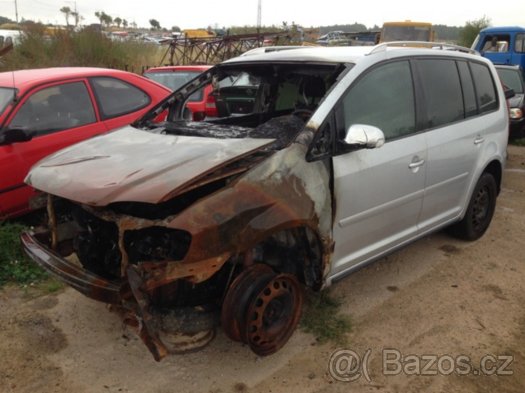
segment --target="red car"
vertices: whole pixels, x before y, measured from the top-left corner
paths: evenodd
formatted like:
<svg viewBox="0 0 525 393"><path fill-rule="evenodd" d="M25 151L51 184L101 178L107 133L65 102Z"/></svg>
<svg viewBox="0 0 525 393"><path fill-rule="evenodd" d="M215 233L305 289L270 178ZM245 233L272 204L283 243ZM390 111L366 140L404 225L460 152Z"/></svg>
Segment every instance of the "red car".
<svg viewBox="0 0 525 393"><path fill-rule="evenodd" d="M144 72L144 76L155 81L160 83L174 91L178 89L203 72L211 68L209 65L191 65L187 66L175 66L153 67ZM202 113L209 117L217 117L217 110L214 97L212 94L212 85L208 85L190 96L187 106L192 112L195 120L203 118Z"/></svg>
<svg viewBox="0 0 525 393"><path fill-rule="evenodd" d="M44 157L60 149L93 136L131 123L168 95L170 90L155 82L134 74L122 71L97 68L67 68L34 69L0 73L0 218L12 217L30 211L28 201L34 194L34 190L24 184L24 179L32 165Z"/></svg>

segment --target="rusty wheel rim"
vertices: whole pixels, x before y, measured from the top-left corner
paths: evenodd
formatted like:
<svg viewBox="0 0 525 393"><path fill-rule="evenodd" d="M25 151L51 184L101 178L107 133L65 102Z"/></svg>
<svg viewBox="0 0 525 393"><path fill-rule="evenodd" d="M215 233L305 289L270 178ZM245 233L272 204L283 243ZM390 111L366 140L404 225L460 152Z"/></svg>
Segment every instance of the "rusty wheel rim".
<svg viewBox="0 0 525 393"><path fill-rule="evenodd" d="M268 265L260 264L255 264L247 268L234 279L227 292L223 302L221 314L221 325L226 335L231 339L235 341L242 341L246 331L245 317L249 303L252 298L254 293L256 294L276 275Z"/></svg>
<svg viewBox="0 0 525 393"><path fill-rule="evenodd" d="M281 274L276 276L270 281L253 297L249 305L246 317L246 328L245 341L256 354L264 356L274 353L284 346L293 333L300 319L303 301L302 289L296 277L290 274Z"/></svg>

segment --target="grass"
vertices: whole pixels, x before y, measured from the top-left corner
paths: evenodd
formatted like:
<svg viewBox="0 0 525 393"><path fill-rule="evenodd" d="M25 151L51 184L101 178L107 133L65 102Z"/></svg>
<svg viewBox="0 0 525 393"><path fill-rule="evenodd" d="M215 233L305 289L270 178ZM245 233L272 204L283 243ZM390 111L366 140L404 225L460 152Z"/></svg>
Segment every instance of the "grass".
<svg viewBox="0 0 525 393"><path fill-rule="evenodd" d="M525 138L520 138L522 139L514 139L509 141L509 145L510 144L518 146L525 146Z"/></svg>
<svg viewBox="0 0 525 393"><path fill-rule="evenodd" d="M26 228L23 224L14 222L0 222L0 287L8 282L23 285L39 283L48 278L47 273L35 263L28 258L22 250L19 238L19 234Z"/></svg>
<svg viewBox="0 0 525 393"><path fill-rule="evenodd" d="M346 345L346 335L351 329L351 325L349 317L339 314L340 301L329 296L326 291L319 293L308 293L306 300L306 307L301 322L301 326L303 330L314 335L319 343L332 342L339 345Z"/></svg>

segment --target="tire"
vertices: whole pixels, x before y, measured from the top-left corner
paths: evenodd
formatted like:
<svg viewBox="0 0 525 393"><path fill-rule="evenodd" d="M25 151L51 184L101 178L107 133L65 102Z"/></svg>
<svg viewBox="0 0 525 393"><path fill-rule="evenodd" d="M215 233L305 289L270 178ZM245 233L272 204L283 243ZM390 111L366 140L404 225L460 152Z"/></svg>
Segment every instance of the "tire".
<svg viewBox="0 0 525 393"><path fill-rule="evenodd" d="M450 233L454 236L464 240L473 241L479 239L486 231L492 219L495 209L497 194L497 187L496 182L492 174L485 172L480 177L475 187L468 205L467 210L463 219L457 223L450 227Z"/></svg>

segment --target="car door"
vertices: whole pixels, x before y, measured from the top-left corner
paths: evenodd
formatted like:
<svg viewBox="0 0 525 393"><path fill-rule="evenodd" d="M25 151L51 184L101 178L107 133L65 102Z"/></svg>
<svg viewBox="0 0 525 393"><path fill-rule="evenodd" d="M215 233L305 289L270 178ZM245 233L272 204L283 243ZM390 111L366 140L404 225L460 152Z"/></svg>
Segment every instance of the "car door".
<svg viewBox="0 0 525 393"><path fill-rule="evenodd" d="M369 260L413 238L417 233L417 226L423 198L427 155L424 134L417 133L416 108L411 65L408 60L400 60L377 66L351 85L342 101L338 118L344 118L344 131L354 124L365 124L378 127L385 133L386 144L378 149L362 149L341 154L333 158L335 213L333 232L335 244L332 267L332 275Z"/></svg>
<svg viewBox="0 0 525 393"><path fill-rule="evenodd" d="M148 106L152 101L150 95L141 89L120 79L105 76L103 77L93 77L89 79L95 95L101 117L108 130L110 130L130 124L139 118L145 111Z"/></svg>
<svg viewBox="0 0 525 393"><path fill-rule="evenodd" d="M469 188L474 180L478 162L481 158L481 152L489 134L500 127L497 116L483 116L483 112L489 114L498 108L496 92L488 67L480 63L472 63L451 59L418 59L416 63L425 104L426 132L428 151L428 160L424 202L420 222L420 232L429 231L458 217L466 204ZM473 78L480 82L475 86ZM479 104L475 96L479 97Z"/></svg>
<svg viewBox="0 0 525 393"><path fill-rule="evenodd" d="M21 129L34 135L30 141L0 146L0 166L2 173L0 177L0 216L15 215L28 210L28 199L34 194L34 190L24 184L24 179L32 165L44 157L58 150L97 134L106 131L105 125L98 121L85 79L62 83L42 86L32 91L25 96L7 121L7 129Z"/></svg>

